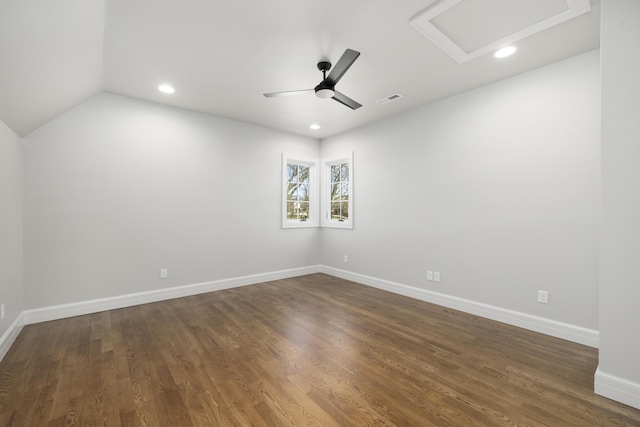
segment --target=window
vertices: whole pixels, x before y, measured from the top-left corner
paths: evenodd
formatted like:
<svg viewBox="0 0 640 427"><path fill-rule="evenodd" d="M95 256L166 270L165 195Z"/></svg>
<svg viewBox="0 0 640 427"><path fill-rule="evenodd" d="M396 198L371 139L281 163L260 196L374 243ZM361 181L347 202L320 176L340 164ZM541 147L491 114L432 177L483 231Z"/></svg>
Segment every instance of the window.
<svg viewBox="0 0 640 427"><path fill-rule="evenodd" d="M300 156L292 157L283 153L282 160L282 177L283 185L282 200L283 204L282 209L282 228L318 227L317 186L317 161L314 159L302 158Z"/></svg>
<svg viewBox="0 0 640 427"><path fill-rule="evenodd" d="M322 205L322 227L346 228L353 229L353 153L347 155L330 159L323 160Z"/></svg>
<svg viewBox="0 0 640 427"><path fill-rule="evenodd" d="M286 154L282 154L282 228L295 228L324 227L353 229L353 152L343 156L322 160ZM318 194L322 194L321 205L318 199ZM322 164L322 171L318 169ZM321 182L318 175L322 177Z"/></svg>

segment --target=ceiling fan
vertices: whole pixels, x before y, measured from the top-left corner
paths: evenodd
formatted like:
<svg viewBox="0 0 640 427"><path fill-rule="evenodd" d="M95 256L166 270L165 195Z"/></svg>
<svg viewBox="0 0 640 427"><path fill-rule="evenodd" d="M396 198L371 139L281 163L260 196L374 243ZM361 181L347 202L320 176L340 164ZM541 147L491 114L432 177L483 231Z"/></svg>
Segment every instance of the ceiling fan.
<svg viewBox="0 0 640 427"><path fill-rule="evenodd" d="M323 80L313 89L299 90L269 93L263 95L268 98L302 94L314 92L320 98L331 98L354 110L360 108L362 105L343 94L335 90L335 86L345 73L352 65L361 53L347 48L327 77L326 72L330 70L332 65L330 62L322 61L317 64L317 68L323 73Z"/></svg>

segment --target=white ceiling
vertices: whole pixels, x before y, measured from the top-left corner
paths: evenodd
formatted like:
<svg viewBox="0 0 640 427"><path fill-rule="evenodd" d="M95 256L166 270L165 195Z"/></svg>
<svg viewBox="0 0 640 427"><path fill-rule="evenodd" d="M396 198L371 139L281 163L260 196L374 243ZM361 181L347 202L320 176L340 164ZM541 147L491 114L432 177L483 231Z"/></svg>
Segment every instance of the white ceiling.
<svg viewBox="0 0 640 427"><path fill-rule="evenodd" d="M20 135L25 135L98 92L106 91L311 136L322 138L538 67L600 47L600 0L591 0L592 11L515 43L519 50L514 56L497 61L490 54L459 64L409 25L412 18L438 2L434 0L327 0L320 2L299 0L29 0L0 0L0 119ZM313 94L280 98L265 98L262 93L312 88L323 79L315 64L322 59L335 63L347 47L362 53L337 86L338 90L364 105L355 112L334 101L316 98ZM501 11L494 8L501 2L489 0L473 20L496 23ZM156 87L161 83L171 83L177 91L172 95L161 94ZM375 101L398 92L404 97L381 106ZM538 0L518 0L527 14ZM454 21L446 24L458 32L470 24L468 18L456 30ZM320 123L321 130L309 130L311 123Z"/></svg>

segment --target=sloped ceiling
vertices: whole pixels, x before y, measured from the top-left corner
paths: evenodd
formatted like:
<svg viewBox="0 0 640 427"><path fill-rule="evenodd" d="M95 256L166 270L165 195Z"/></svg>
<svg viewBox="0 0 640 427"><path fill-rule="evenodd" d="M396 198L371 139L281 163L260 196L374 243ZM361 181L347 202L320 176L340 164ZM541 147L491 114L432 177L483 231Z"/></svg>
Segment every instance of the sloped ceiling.
<svg viewBox="0 0 640 427"><path fill-rule="evenodd" d="M513 56L499 61L488 54L460 65L409 25L411 18L439 2L432 0L404 0L398 3L385 0L326 0L322 2L291 0L37 0L0 0L0 119L20 135L25 135L98 92L105 91L311 136L322 138L599 47L599 1L592 1L590 12L516 43L519 51ZM347 47L362 52L360 57L337 86L340 91L364 105L354 112L334 101L319 99L311 95L266 99L262 93L313 88L322 78L315 64L324 59L335 63ZM476 19L495 21L497 1L491 0ZM161 83L171 83L177 91L172 95L161 94L156 87ZM398 92L404 96L396 101L379 106L375 101ZM531 8L531 0L509 0L522 5ZM310 123L319 123L321 130L309 130Z"/></svg>
<svg viewBox="0 0 640 427"><path fill-rule="evenodd" d="M102 91L104 87L103 68L104 2L89 0L0 0L0 119L19 135L23 136L88 98Z"/></svg>

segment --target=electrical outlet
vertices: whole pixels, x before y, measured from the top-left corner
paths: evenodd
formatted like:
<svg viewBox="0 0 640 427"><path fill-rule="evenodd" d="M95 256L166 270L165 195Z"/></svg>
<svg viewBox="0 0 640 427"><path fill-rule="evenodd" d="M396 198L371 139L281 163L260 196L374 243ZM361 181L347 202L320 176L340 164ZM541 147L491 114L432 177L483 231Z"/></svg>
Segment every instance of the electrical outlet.
<svg viewBox="0 0 640 427"><path fill-rule="evenodd" d="M4 303L0 305L0 319L4 319L5 317L5 305Z"/></svg>
<svg viewBox="0 0 640 427"><path fill-rule="evenodd" d="M433 271L427 271L427 280L429 281L433 281Z"/></svg>
<svg viewBox="0 0 640 427"><path fill-rule="evenodd" d="M166 269L161 269L160 272L160 278L162 279L166 279L168 276L168 270Z"/></svg>
<svg viewBox="0 0 640 427"><path fill-rule="evenodd" d="M343 257L344 263L348 263L348 255L344 255L344 259Z"/></svg>
<svg viewBox="0 0 640 427"><path fill-rule="evenodd" d="M547 304L548 302L548 291L539 290L538 293L538 302L540 303Z"/></svg>
<svg viewBox="0 0 640 427"><path fill-rule="evenodd" d="M433 275L433 280L436 282L440 282L440 272L434 272Z"/></svg>

